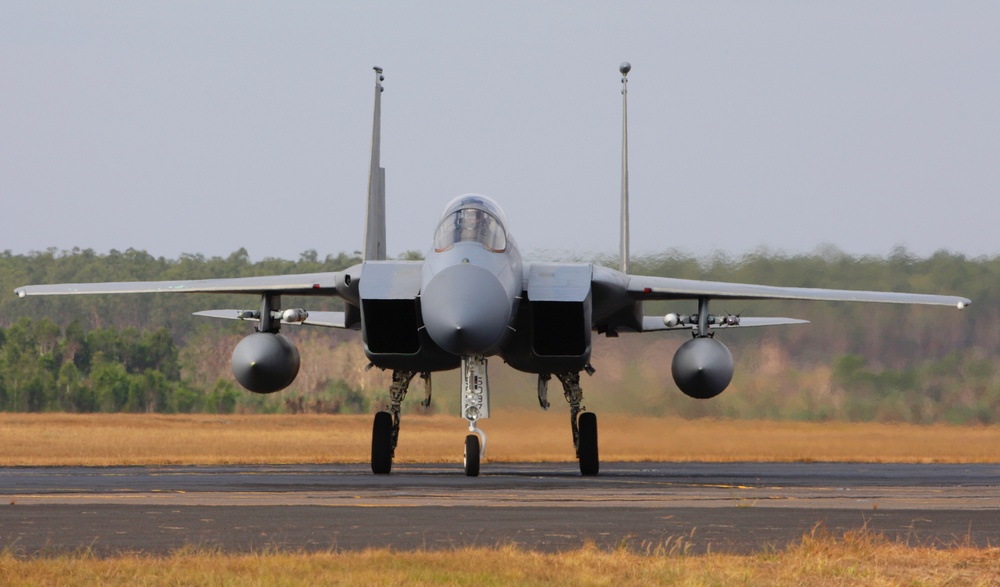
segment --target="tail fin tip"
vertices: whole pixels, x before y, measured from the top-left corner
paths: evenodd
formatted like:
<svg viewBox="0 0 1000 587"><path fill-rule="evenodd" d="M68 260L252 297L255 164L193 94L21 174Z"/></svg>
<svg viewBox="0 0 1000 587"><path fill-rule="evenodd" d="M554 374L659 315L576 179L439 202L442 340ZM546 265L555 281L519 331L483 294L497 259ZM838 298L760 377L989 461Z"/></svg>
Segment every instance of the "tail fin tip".
<svg viewBox="0 0 1000 587"><path fill-rule="evenodd" d="M382 81L384 81L383 70L380 66L373 66L376 76L372 138L368 198L367 203L365 241L363 256L365 260L383 260L387 258L386 249L385 190L385 170L380 164L380 130Z"/></svg>

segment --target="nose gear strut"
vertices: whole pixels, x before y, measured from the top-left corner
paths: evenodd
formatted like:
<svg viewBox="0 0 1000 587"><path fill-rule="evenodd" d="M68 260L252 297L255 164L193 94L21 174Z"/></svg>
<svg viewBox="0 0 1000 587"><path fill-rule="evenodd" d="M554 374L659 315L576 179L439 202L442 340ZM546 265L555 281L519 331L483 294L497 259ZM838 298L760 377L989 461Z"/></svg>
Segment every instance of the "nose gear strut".
<svg viewBox="0 0 1000 587"><path fill-rule="evenodd" d="M478 419L489 417L489 389L487 373L487 358L480 356L472 357L462 357L461 363L462 385L462 415L468 420L470 434L466 436L464 462L464 467L467 476L478 476L480 462L486 452L486 434L477 428Z"/></svg>

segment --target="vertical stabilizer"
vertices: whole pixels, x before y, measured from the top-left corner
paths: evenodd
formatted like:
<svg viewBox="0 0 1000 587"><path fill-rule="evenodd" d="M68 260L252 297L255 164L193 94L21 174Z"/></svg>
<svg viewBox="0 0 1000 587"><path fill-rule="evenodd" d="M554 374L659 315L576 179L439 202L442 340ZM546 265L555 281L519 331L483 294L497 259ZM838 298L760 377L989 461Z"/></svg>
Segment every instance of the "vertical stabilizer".
<svg viewBox="0 0 1000 587"><path fill-rule="evenodd" d="M364 260L386 260L385 182L385 170L380 165L380 128L382 83L384 79L381 67L374 67L376 75L373 124L368 195L366 218L365 242L363 256Z"/></svg>
<svg viewBox="0 0 1000 587"><path fill-rule="evenodd" d="M632 66L627 62L623 62L619 68L622 75L623 115L622 136L622 167L621 190L621 216L620 257L620 270L624 273L628 273L630 264L629 239L628 179L628 159L627 110L627 76Z"/></svg>

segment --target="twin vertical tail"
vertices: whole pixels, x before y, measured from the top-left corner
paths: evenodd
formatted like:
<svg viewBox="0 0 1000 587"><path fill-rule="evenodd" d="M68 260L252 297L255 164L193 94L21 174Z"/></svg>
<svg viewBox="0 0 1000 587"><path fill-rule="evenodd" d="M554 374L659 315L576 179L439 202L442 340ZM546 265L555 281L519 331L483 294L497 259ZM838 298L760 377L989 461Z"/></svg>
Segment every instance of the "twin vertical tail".
<svg viewBox="0 0 1000 587"><path fill-rule="evenodd" d="M385 169L380 166L380 128L382 83L384 79L381 68L377 66L373 68L376 74L368 198L367 205L365 242L363 256L365 260L386 260L385 182ZM623 103L622 148L621 207L620 268L623 273L628 273L630 264L629 237L628 182L627 92L627 76L632 66L627 62L623 62L619 69L621 74Z"/></svg>
<svg viewBox="0 0 1000 587"><path fill-rule="evenodd" d="M619 69L622 76L623 113L622 136L622 169L621 186L620 269L623 273L629 273L630 265L629 238L628 180L628 145L627 122L627 75L631 68L630 62L623 62Z"/></svg>
<svg viewBox="0 0 1000 587"><path fill-rule="evenodd" d="M385 181L385 169L380 166L380 128L382 83L384 79L381 68L377 66L373 68L376 74L372 139L368 197L367 203L365 241L363 255L365 261L386 259Z"/></svg>

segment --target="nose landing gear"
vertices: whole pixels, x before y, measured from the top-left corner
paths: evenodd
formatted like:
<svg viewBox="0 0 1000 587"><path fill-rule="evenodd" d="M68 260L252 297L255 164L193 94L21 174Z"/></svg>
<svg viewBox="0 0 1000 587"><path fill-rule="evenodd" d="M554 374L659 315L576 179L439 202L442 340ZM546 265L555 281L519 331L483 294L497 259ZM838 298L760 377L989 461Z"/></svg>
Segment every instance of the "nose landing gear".
<svg viewBox="0 0 1000 587"><path fill-rule="evenodd" d="M464 469L467 476L474 477L479 475L480 463L486 452L486 434L477 428L478 419L489 417L489 390L487 374L487 361L485 357L476 357L463 357L461 362L462 384L462 414L469 423L469 433L465 438Z"/></svg>

